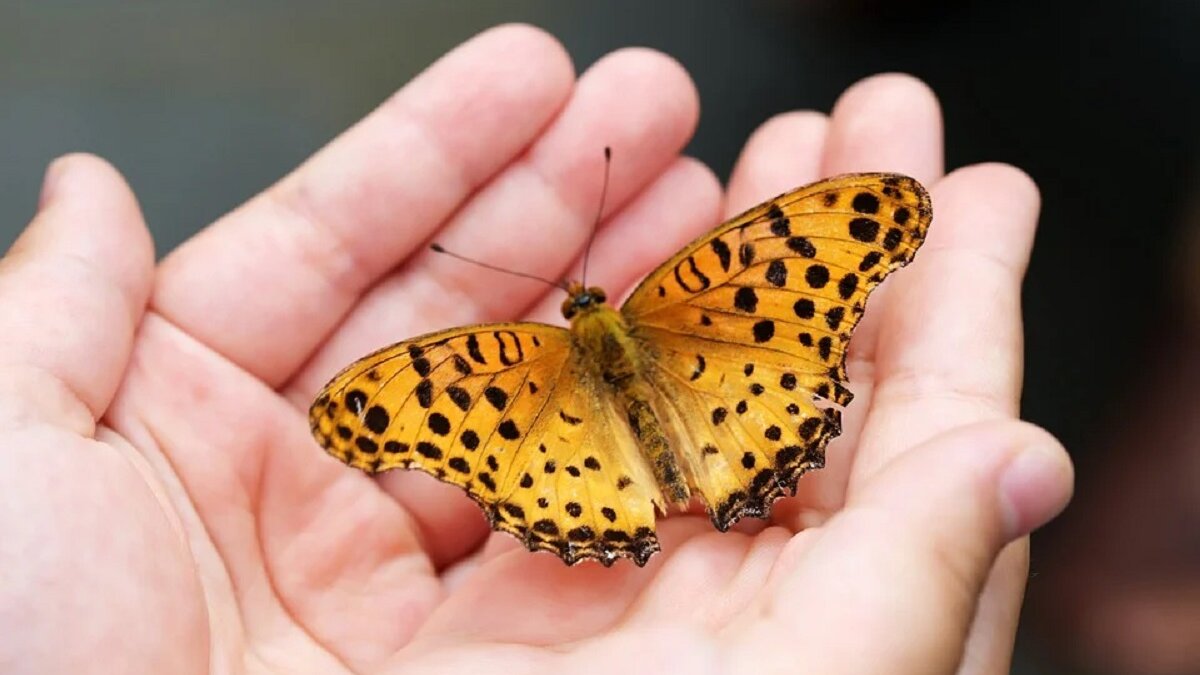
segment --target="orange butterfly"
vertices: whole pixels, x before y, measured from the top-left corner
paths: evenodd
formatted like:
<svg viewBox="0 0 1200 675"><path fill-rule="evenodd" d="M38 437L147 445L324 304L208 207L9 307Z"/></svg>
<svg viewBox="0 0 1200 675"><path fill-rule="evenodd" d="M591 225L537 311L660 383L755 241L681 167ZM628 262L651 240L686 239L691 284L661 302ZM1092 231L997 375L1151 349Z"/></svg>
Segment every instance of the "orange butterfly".
<svg viewBox="0 0 1200 675"><path fill-rule="evenodd" d="M826 443L840 433L840 410L815 403L848 404L853 396L846 388L845 350L871 291L892 271L910 262L924 239L932 214L928 193L906 175L846 174L791 191L753 208L699 237L648 276L618 311L607 306L603 289L570 283L562 308L570 329L529 322L472 325L424 335L374 352L341 371L320 393L310 411L310 426L319 443L333 456L371 474L395 468L418 469L463 488L482 507L493 528L515 535L531 550L550 550L569 564L591 558L608 565L621 556L643 565L658 548L655 515L698 495L717 529L723 531L743 516L766 517L774 500L795 489L799 475L823 466Z"/></svg>

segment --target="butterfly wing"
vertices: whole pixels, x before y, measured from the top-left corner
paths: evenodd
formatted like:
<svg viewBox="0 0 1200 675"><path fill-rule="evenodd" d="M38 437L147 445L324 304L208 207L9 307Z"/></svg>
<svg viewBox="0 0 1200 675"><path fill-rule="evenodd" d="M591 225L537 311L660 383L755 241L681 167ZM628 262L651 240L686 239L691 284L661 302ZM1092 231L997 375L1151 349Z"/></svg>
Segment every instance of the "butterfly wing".
<svg viewBox="0 0 1200 675"><path fill-rule="evenodd" d="M551 550L570 564L590 557L609 565L618 557L630 557L640 565L659 547L653 529L655 505L663 500L628 428L618 418L612 403L582 365L568 330L541 324L511 323L469 326L423 336L382 349L349 366L327 384L310 409L310 425L315 438L332 456L371 474L395 468L417 469L465 489L483 508L493 528L516 536L531 550Z"/></svg>
<svg viewBox="0 0 1200 675"><path fill-rule="evenodd" d="M629 325L654 356L650 375L659 394L655 405L694 485L705 500L715 525L723 530L744 515L763 517L785 488L794 493L796 479L805 471L823 466L825 445L841 431L838 410L815 405L816 398L844 406L853 396L845 387L845 351L852 332L863 313L868 295L889 273L909 263L923 241L933 214L928 194L916 180L896 174L857 174L836 177L788 192L738 216L688 245L644 280L621 309Z"/></svg>

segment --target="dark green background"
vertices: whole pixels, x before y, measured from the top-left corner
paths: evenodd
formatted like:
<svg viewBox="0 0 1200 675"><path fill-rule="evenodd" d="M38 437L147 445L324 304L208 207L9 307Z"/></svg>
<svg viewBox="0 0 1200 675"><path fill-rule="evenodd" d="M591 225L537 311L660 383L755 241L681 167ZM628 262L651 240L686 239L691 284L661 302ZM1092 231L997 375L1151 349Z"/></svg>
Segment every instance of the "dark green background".
<svg viewBox="0 0 1200 675"><path fill-rule="evenodd" d="M1194 29L1200 25L1200 3L1166 0L1132 3L1068 1L964 2L640 2L568 3L555 0L500 2L291 2L7 2L0 7L0 246L7 246L32 214L44 165L59 153L83 149L103 155L125 172L141 200L161 255L213 219L264 187L365 113L439 55L485 27L516 19L544 27L564 41L580 70L609 50L629 45L655 46L682 61L700 86L701 124L689 151L725 175L751 129L775 113L795 108L829 109L837 94L858 78L880 71L910 71L930 83L944 102L949 166L985 160L1009 161L1031 172L1043 190L1044 212L1026 290L1028 357L1024 415L1056 432L1072 449L1086 478L1097 422L1112 415L1122 388L1136 377L1145 357L1171 328L1171 266L1197 181L1200 57ZM1037 638L1022 636L1018 673L1052 672Z"/></svg>

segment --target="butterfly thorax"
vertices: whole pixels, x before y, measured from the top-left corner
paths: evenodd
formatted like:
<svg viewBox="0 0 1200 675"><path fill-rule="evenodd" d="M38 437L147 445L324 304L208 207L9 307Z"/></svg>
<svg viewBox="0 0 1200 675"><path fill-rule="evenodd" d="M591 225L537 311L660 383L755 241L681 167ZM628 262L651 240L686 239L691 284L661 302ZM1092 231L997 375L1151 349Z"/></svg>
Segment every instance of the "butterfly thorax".
<svg viewBox="0 0 1200 675"><path fill-rule="evenodd" d="M644 362L649 358L640 342L633 336L623 315L604 304L605 295L602 289L594 287L585 289L580 284L570 284L570 295L563 305L564 315L571 320L571 329L585 368L590 370L594 381L611 388L616 399L624 410L628 422L664 494L671 502L682 503L689 499L690 493L664 429L651 403L653 397L643 371Z"/></svg>

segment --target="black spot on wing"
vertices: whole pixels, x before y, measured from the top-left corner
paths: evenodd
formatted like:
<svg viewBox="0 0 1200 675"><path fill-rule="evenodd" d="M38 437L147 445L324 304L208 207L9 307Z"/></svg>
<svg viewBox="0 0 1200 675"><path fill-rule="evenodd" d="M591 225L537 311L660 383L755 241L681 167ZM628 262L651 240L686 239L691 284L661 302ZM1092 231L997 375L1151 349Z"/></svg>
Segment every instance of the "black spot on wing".
<svg viewBox="0 0 1200 675"><path fill-rule="evenodd" d="M451 400L460 410L465 411L469 409L471 402L470 394L464 389L455 385L451 385L446 388L446 394Z"/></svg>
<svg viewBox="0 0 1200 675"><path fill-rule="evenodd" d="M417 453L432 460L440 460L443 454L441 448L429 442L422 441L417 443L416 450Z"/></svg>
<svg viewBox="0 0 1200 675"><path fill-rule="evenodd" d="M753 288L747 287L741 287L735 292L734 299L734 307L739 310L749 313L756 312L758 300L757 295Z"/></svg>
<svg viewBox="0 0 1200 675"><path fill-rule="evenodd" d="M753 334L755 342L760 343L768 342L774 336L775 330L775 325L773 321L769 320L763 320L754 324L753 329Z"/></svg>
<svg viewBox="0 0 1200 675"><path fill-rule="evenodd" d="M385 432L390 423L390 417L385 409L379 405L374 405L367 410L363 419L364 425L372 432L376 434L381 434Z"/></svg>
<svg viewBox="0 0 1200 675"><path fill-rule="evenodd" d="M451 425L448 419L440 413L436 412L430 414L427 420L427 427L435 434L441 436L447 435L450 431Z"/></svg>
<svg viewBox="0 0 1200 675"><path fill-rule="evenodd" d="M817 251L815 245L805 237L798 236L787 238L786 243L787 247L794 252L805 258L812 258L816 256Z"/></svg>
<svg viewBox="0 0 1200 675"><path fill-rule="evenodd" d="M494 386L490 386L485 389L484 394L486 400L498 411L503 411L508 402L508 394L503 390Z"/></svg>
<svg viewBox="0 0 1200 675"><path fill-rule="evenodd" d="M469 375L473 372L469 363L459 354L455 353L452 358L454 368L461 375Z"/></svg>
<svg viewBox="0 0 1200 675"><path fill-rule="evenodd" d="M362 390L354 389L345 394L345 402L348 409L357 415L362 414L363 408L367 401L367 396Z"/></svg>
<svg viewBox="0 0 1200 675"><path fill-rule="evenodd" d="M739 248L739 261L743 267L747 267L751 265L755 257L755 248L750 242L743 242Z"/></svg>
<svg viewBox="0 0 1200 675"><path fill-rule="evenodd" d="M878 212L880 205L879 199L874 195L868 192L863 192L856 195L853 199L851 205L854 210L860 213L869 214L874 214Z"/></svg>
<svg viewBox="0 0 1200 675"><path fill-rule="evenodd" d="M689 256L677 264L674 269L674 276L677 283L682 289L690 293L696 293L705 290L711 286L711 282L709 278L702 273L697 266L693 257ZM686 264L689 279L685 282L684 274L681 270Z"/></svg>
<svg viewBox="0 0 1200 675"><path fill-rule="evenodd" d="M822 288L829 282L829 270L824 265L814 264L809 266L806 271L805 278L808 285L816 290Z"/></svg>
<svg viewBox="0 0 1200 675"><path fill-rule="evenodd" d="M883 248L889 251L895 250L899 245L902 240L903 235L903 231L898 228L891 228L885 236L882 244Z"/></svg>
<svg viewBox="0 0 1200 675"><path fill-rule="evenodd" d="M867 218L853 218L849 224L849 233L856 240L868 243L874 242L878 234L880 227L878 222Z"/></svg>
<svg viewBox="0 0 1200 675"><path fill-rule="evenodd" d="M826 322L832 331L837 329L844 318L845 308L841 306L836 306L828 310L826 314Z"/></svg>
<svg viewBox="0 0 1200 675"><path fill-rule="evenodd" d="M729 272L732 254L731 250L727 244L719 238L715 238L710 243L710 247L717 256L723 271Z"/></svg>
<svg viewBox="0 0 1200 675"><path fill-rule="evenodd" d="M466 429L460 436L460 440L467 449L472 451L478 448L480 441L478 434L474 430Z"/></svg>
<svg viewBox="0 0 1200 675"><path fill-rule="evenodd" d="M858 285L858 277L853 273L847 273L839 282L838 286L839 296L844 300L848 300L854 293Z"/></svg>
<svg viewBox="0 0 1200 675"><path fill-rule="evenodd" d="M517 440L520 436L520 432L514 421L510 419L502 422L497 428L499 435L506 440Z"/></svg>
<svg viewBox="0 0 1200 675"><path fill-rule="evenodd" d="M795 315L802 319L812 319L815 315L815 304L811 299L805 298L801 298L794 303L793 308Z"/></svg>
<svg viewBox="0 0 1200 675"><path fill-rule="evenodd" d="M476 335L472 334L468 336L466 343L468 354L473 361L480 364L486 364L487 362L480 350L478 339Z"/></svg>
<svg viewBox="0 0 1200 675"><path fill-rule="evenodd" d="M770 227L771 233L778 237L788 237L791 233L790 224L787 218L783 214L781 210L778 216L773 217Z"/></svg>
<svg viewBox="0 0 1200 675"><path fill-rule="evenodd" d="M788 271L786 265L783 260L775 259L768 266L765 276L767 282L777 287L782 287L786 285L788 276Z"/></svg>
<svg viewBox="0 0 1200 675"><path fill-rule="evenodd" d="M498 345L499 355L500 360L503 365L510 366L523 361L524 359L523 347L518 336L513 331L494 331L493 336Z"/></svg>
<svg viewBox="0 0 1200 675"><path fill-rule="evenodd" d="M866 254L860 263L858 268L860 272L866 272L878 264L882 258L882 254L877 251L871 251Z"/></svg>
<svg viewBox="0 0 1200 675"><path fill-rule="evenodd" d="M421 380L416 387L415 391L419 405L423 408L429 408L432 404L432 400L433 386L431 381L427 378Z"/></svg>

